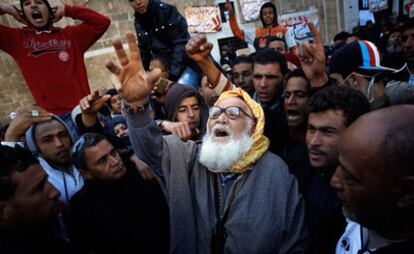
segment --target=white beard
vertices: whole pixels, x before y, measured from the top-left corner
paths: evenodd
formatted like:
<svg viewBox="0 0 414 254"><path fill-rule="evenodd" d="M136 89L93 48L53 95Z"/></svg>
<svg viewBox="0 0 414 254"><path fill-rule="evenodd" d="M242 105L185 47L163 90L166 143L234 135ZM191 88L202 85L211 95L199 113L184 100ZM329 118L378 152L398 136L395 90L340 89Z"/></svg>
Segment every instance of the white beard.
<svg viewBox="0 0 414 254"><path fill-rule="evenodd" d="M253 143L253 139L249 135L247 129L242 134L240 138L236 139L232 137L231 130L228 128L230 136L229 141L225 143L217 142L213 140L214 127L212 132L208 131L204 137L200 152L199 162L203 165L210 171L216 173L222 173L229 172L229 167L237 161L241 159L244 155L250 148Z"/></svg>

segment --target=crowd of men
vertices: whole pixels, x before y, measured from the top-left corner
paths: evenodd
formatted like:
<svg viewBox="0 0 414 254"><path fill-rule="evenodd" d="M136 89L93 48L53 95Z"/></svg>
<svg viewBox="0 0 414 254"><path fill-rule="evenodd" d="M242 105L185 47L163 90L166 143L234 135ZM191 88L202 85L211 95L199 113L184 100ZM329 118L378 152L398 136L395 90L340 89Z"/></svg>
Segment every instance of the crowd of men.
<svg viewBox="0 0 414 254"><path fill-rule="evenodd" d="M211 56L212 45L203 34L189 35L185 18L172 5L156 0L129 0L135 14L136 33L128 32L125 37L130 51L125 51L120 38L112 40L118 62L108 60L104 66L116 77L113 89L90 91L83 55L105 32L111 19L86 7L63 5L51 6L47 0L20 0L20 7L0 2L0 15L10 15L23 24L23 29L0 25L0 49L12 56L18 65L36 102L18 109L10 124L2 128L0 151L0 253L302 253L319 254L414 253L414 134L414 60L414 19L407 19L377 33L369 26L352 34L341 32L335 36L333 50L326 52L317 27L308 22L313 42L295 42L288 29L278 24L276 7L269 1L259 10L263 27L250 32L239 29L232 6L227 2L233 34L257 48L255 53L235 57L229 46L223 47L222 67ZM52 25L64 17L80 20L76 25L59 28Z"/></svg>

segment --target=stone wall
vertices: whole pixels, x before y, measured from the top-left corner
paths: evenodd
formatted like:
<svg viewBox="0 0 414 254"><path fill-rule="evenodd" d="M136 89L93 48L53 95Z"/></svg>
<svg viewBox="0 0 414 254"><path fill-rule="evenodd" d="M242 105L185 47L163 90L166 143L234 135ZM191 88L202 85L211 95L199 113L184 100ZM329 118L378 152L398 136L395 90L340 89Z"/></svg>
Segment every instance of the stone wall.
<svg viewBox="0 0 414 254"><path fill-rule="evenodd" d="M135 31L133 24L134 16L127 0L67 0L63 1L49 0L52 6L59 3L63 3L71 5L84 5L110 17L112 22L108 30L96 44L92 46L85 56L89 82L92 89L102 87L111 87L111 76L104 66L105 61L110 58L115 59L111 44L112 39L124 35L126 31ZM0 50L0 124L5 124L10 121L9 114L22 105L29 105L34 103L33 99L17 66L12 58ZM306 10L310 7L318 8L322 33L326 42L328 42L338 30L337 23L336 1L330 0L298 0L294 1L290 0L273 0L277 7L279 14L296 11ZM225 0L179 0L166 0L166 2L175 4L182 14L185 6L206 5L211 5L220 2L225 2ZM13 18L7 15L2 15L0 18L0 23L9 26L20 26ZM76 23L70 19L64 19L56 25L63 26ZM20 1L6 0L1 1L18 5ZM340 13L343 13L343 6L340 4ZM325 23L329 24L328 29L326 31ZM223 26L223 29L228 29L228 26ZM343 24L343 17L339 18ZM253 24L246 24L246 26L253 26ZM225 31L227 35L232 32ZM324 2L326 7L324 12ZM323 22L326 17L327 22Z"/></svg>

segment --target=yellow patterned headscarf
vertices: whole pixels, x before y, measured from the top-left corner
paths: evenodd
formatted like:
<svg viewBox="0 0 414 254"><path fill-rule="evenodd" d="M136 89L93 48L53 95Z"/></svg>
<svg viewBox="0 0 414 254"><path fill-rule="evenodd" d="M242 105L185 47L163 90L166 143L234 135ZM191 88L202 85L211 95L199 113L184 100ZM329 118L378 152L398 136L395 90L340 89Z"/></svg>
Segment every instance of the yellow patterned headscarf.
<svg viewBox="0 0 414 254"><path fill-rule="evenodd" d="M242 99L248 106L253 114L256 121L256 124L254 132L252 136L253 142L252 146L250 148L246 153L243 158L236 162L231 166L230 165L229 171L235 173L242 173L250 169L267 150L269 146L269 142L268 138L263 135L265 119L264 118L264 113L262 107L249 96L250 95L240 88L236 88L222 93L218 99L217 102L230 97L238 97Z"/></svg>

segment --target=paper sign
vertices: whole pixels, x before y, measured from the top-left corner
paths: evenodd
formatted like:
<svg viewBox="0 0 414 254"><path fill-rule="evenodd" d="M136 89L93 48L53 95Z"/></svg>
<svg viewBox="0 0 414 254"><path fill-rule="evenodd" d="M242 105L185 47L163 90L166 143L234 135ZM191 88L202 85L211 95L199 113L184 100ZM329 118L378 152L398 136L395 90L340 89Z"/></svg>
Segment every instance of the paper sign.
<svg viewBox="0 0 414 254"><path fill-rule="evenodd" d="M186 7L184 11L188 26L188 31L191 33L212 33L221 30L221 25L220 10L218 6L204 6L202 7Z"/></svg>

